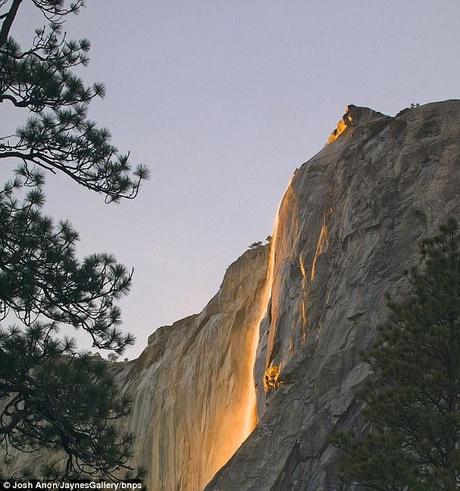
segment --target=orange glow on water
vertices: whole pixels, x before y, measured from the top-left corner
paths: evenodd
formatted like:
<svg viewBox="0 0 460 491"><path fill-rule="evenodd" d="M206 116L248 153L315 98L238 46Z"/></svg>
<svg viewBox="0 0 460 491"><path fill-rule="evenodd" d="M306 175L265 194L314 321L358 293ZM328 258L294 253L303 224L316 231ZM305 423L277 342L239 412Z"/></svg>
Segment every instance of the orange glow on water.
<svg viewBox="0 0 460 491"><path fill-rule="evenodd" d="M252 432L258 423L256 393L254 375L254 368L260 336L260 326L267 313L268 307L272 294L272 290L274 278L275 257L278 235L278 230L280 219L281 200L276 213L271 240L268 268L265 282L259 305L259 313L255 322L251 329L251 349L249 355L248 392L247 403L245 413L245 417L241 441L241 444ZM290 181L287 190L291 184Z"/></svg>
<svg viewBox="0 0 460 491"><path fill-rule="evenodd" d="M277 211L270 247L270 253L267 274L259 306L259 312L255 322L251 329L251 336L249 357L249 361L248 385L247 389L248 393L241 442L242 442L251 434L258 422L257 409L257 404L254 374L254 367L256 359L257 349L259 342L260 332L260 325L267 313L267 310L270 299L273 279L274 257L274 253L276 245L276 239L278 224L278 213Z"/></svg>
<svg viewBox="0 0 460 491"><path fill-rule="evenodd" d="M328 230L328 226L324 223L321 229L320 234L317 245L314 258L313 259L311 271L311 281L313 282L316 276L316 268L318 257L322 254L324 250L327 245L328 237L327 238Z"/></svg>
<svg viewBox="0 0 460 491"><path fill-rule="evenodd" d="M206 475L204 479L200 478L197 482L206 483L229 461L238 449L254 430L258 422L256 387L256 382L254 376L254 371L260 335L260 326L267 314L272 294L272 290L274 281L275 255L279 233L280 211L283 200L281 200L275 219L270 247L266 276L258 298L254 316L246 330L246 340L243 353L239 353L236 359L241 369L238 376L236 383L240 396L236 407L228 403L217 416L219 423L216 437L210 444L209 454L206 458L209 464L206 469ZM274 383L277 387L283 382L275 374ZM198 487L190 486L190 490L200 489ZM263 380L258 381L262 384Z"/></svg>

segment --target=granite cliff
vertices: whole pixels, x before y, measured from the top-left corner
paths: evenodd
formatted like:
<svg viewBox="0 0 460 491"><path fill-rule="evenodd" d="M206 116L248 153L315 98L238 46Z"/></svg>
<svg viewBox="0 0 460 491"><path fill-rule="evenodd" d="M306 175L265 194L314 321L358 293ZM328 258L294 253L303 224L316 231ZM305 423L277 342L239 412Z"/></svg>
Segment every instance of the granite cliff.
<svg viewBox="0 0 460 491"><path fill-rule="evenodd" d="M122 426L136 434L133 464L147 467L150 491L233 491L342 490L335 474L337 451L327 441L331 431L360 424L360 404L355 395L370 372L359 355L371 345L378 324L386 315L384 293L400 296L408 289L401 272L418 259L417 242L434 231L449 216L460 217L460 101L452 100L404 110L393 118L363 107L349 106L324 148L295 172L279 205L271 244L247 251L227 269L221 288L202 312L155 331L141 356L132 362L116 364L117 376L124 391L134 400L133 410ZM19 469L22 457L14 462Z"/></svg>
<svg viewBox="0 0 460 491"><path fill-rule="evenodd" d="M419 240L433 233L448 216L460 217L460 101L454 100L404 110L392 118L366 108L350 106L323 149L295 172L281 203L271 252L273 267L270 301L261 327L255 367L259 421L253 433L207 486L206 490L225 491L260 490L283 491L305 490L310 491L343 489L335 474L337 452L328 442L329 432L359 424L360 407L356 394L369 372L359 354L372 343L378 323L386 316L384 296L387 292L398 298L408 289L401 272L417 260ZM264 372L271 368L277 369L279 387L264 394L261 383Z"/></svg>
<svg viewBox="0 0 460 491"><path fill-rule="evenodd" d="M386 313L384 294L402 295L407 287L401 273L417 259L419 240L435 231L447 216L460 216L460 101L448 101L405 110L393 118L363 107L349 106L324 148L296 171L283 197L275 222L270 252L267 246L247 252L229 268L219 292L202 312L154 333L147 348L126 375L124 385L136 401L129 426L138 436L141 449L138 459L148 467L151 490L200 490L210 481L205 489L220 491L331 490L341 488L334 471L338 452L327 442L330 431L359 423L360 408L355 395L369 372L359 355L373 340L377 325ZM257 394L257 425L248 439L240 446L256 423L253 383Z"/></svg>
<svg viewBox="0 0 460 491"><path fill-rule="evenodd" d="M148 471L149 490L184 491L201 490L213 476L229 459L252 430L256 422L256 408L253 373L260 313L259 308L264 289L267 265L268 245L248 251L229 267L225 275L221 288L200 314L191 316L156 331L150 336L148 346L137 360L125 367L118 375L124 390L134 402L133 409L124 427L137 436L133 464L145 467Z"/></svg>

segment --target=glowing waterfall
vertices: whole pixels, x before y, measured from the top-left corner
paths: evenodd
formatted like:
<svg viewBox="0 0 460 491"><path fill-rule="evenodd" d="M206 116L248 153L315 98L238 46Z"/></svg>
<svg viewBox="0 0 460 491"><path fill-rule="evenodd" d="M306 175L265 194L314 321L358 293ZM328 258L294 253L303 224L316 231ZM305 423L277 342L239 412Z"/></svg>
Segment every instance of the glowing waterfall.
<svg viewBox="0 0 460 491"><path fill-rule="evenodd" d="M243 427L241 437L241 443L244 442L254 429L258 422L257 411L257 404L254 375L254 368L259 340L261 323L267 314L268 306L271 298L273 285L276 247L281 206L287 190L279 204L275 218L272 235L267 273L259 305L259 311L256 320L250 330L250 345L247 381L248 379L247 393L248 393ZM291 180L287 188L290 188Z"/></svg>

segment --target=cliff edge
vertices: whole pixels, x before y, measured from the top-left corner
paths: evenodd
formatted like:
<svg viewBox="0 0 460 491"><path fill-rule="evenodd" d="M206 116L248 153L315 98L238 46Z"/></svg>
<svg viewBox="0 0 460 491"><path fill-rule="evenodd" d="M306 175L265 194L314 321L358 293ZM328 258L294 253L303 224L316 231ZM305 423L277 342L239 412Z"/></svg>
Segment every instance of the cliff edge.
<svg viewBox="0 0 460 491"><path fill-rule="evenodd" d="M452 100L404 110L393 118L365 108L350 106L326 146L295 173L281 203L272 254L274 271L267 314L261 325L261 333L255 369L258 391L259 423L250 437L205 489L218 491L286 491L311 491L343 489L335 474L337 451L328 441L331 431L359 425L360 405L355 396L369 372L359 353L369 348L376 332L376 326L386 317L384 295L387 291L397 298L408 288L401 272L417 261L419 241L436 232L439 225L449 216L460 217L460 101ZM277 372L277 381L266 394L260 381L266 372L274 367Z"/></svg>

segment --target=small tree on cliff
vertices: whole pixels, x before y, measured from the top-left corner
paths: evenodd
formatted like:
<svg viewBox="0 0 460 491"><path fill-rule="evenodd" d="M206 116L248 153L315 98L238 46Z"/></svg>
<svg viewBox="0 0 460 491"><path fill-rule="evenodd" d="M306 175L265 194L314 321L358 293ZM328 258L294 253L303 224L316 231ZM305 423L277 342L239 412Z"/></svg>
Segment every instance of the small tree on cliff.
<svg viewBox="0 0 460 491"><path fill-rule="evenodd" d="M115 300L128 292L132 275L109 254L94 254L79 262L75 248L79 236L68 223L55 224L42 213L44 172L61 173L88 189L102 194L108 202L134 198L143 179L147 178L147 171L142 165L131 171L128 155L121 154L110 142L110 133L87 118L88 105L96 97L103 97L105 90L102 84L86 85L72 70L88 63L89 40L71 41L61 29L68 15L79 12L85 0L0 0L0 102L28 112L30 117L14 134L0 137L0 159L18 161L17 175L0 188L0 319L4 320L13 313L23 325L0 329L0 441L8 454L10 448L30 453L42 445L64 450L68 459L62 472L65 476L80 474L113 476L114 472L127 467L131 436L118 434L111 423L128 412L128 402L120 396L106 363L76 351L74 343L68 339L57 339L56 332L65 324L85 330L91 337L95 347L121 353L134 338L119 331L120 313ZM18 12L23 8L35 9L44 16L46 25L36 30L32 44L24 49L11 37ZM20 188L29 188L29 192L19 200L16 194ZM48 468L49 474L60 470Z"/></svg>
<svg viewBox="0 0 460 491"><path fill-rule="evenodd" d="M344 482L378 490L456 490L460 485L460 235L455 221L451 220L440 229L439 235L424 242L421 249L423 269L414 269L407 275L412 287L411 294L407 300L399 302L388 301L391 312L387 322L380 329L380 334L367 358L373 370L374 376L363 393L367 406L364 414L369 426L363 435L340 434L335 442L344 452L339 472Z"/></svg>

